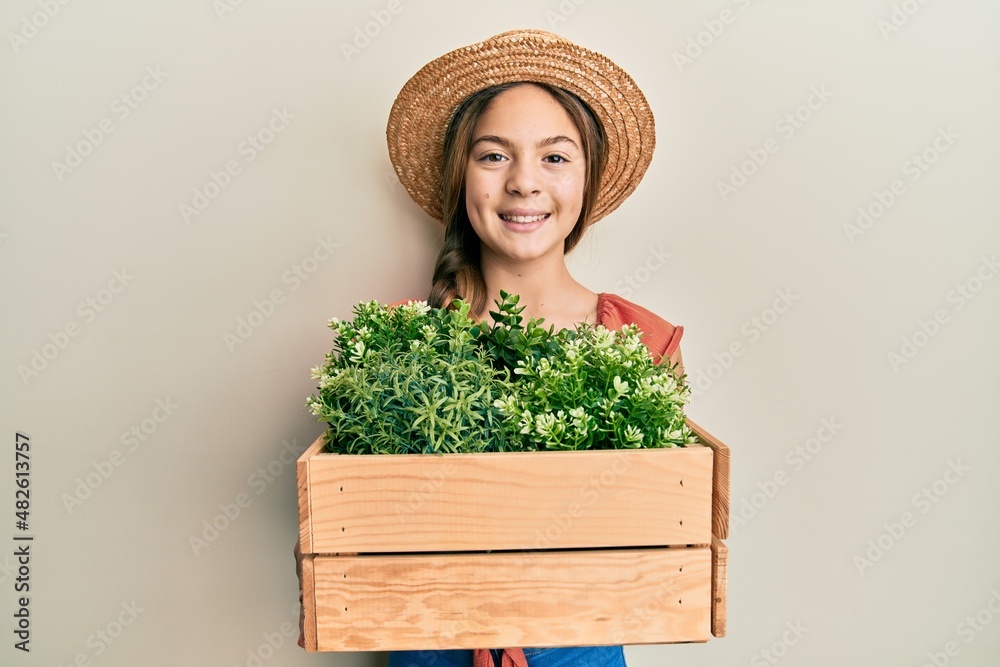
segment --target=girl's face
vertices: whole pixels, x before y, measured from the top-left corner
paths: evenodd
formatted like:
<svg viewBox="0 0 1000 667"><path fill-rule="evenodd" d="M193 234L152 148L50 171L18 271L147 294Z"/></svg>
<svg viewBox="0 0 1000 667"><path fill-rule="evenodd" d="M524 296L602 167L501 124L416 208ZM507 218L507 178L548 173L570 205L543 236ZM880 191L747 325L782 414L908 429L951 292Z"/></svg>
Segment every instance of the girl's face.
<svg viewBox="0 0 1000 667"><path fill-rule="evenodd" d="M582 207L586 167L581 138L576 126L561 105L545 91L537 86L524 84L499 93L476 121L465 175L466 207L473 228L481 240L481 259L508 265L558 259L563 262L564 240L577 223Z"/></svg>

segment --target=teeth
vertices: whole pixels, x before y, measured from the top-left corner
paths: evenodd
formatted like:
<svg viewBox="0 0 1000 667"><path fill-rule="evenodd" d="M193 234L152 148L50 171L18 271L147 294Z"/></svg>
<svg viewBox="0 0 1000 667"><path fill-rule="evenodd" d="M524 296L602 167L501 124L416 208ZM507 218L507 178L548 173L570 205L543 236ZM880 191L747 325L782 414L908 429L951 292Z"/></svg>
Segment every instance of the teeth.
<svg viewBox="0 0 1000 667"><path fill-rule="evenodd" d="M506 221L509 221L519 223L529 223L539 221L547 218L549 214L545 214L530 216L515 216L504 214L500 214L500 217Z"/></svg>

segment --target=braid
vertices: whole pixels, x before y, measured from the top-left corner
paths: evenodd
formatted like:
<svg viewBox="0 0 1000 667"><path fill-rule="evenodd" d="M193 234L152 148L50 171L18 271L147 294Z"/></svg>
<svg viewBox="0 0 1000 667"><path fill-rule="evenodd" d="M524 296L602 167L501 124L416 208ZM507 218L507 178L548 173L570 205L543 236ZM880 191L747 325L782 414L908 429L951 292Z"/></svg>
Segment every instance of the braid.
<svg viewBox="0 0 1000 667"><path fill-rule="evenodd" d="M449 307L456 297L468 302L476 315L482 311L486 302L486 287L480 266L480 241L470 223L465 203L465 171L476 121L494 97L513 84L506 84L482 90L466 98L454 112L445 134L442 176L442 210L446 228L445 240L435 266L431 292L427 302L433 307Z"/></svg>
<svg viewBox="0 0 1000 667"><path fill-rule="evenodd" d="M449 224L443 246L436 261L431 290L428 302L431 307L450 307L454 299L461 298L469 303L474 314L481 312L486 303L486 287L480 268L478 239L473 232L471 240L465 230L472 230L466 221L464 224Z"/></svg>

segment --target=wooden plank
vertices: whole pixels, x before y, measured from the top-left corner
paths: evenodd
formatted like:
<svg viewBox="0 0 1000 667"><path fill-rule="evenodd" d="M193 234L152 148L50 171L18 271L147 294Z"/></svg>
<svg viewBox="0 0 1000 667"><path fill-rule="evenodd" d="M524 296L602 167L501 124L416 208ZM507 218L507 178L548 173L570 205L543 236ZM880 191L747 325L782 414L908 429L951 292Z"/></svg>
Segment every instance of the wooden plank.
<svg viewBox="0 0 1000 667"><path fill-rule="evenodd" d="M357 552L477 551L511 549L545 549L710 544L712 532L713 450L703 446L680 448L429 455L358 455L314 454L307 460L308 498L299 505L307 514L301 529L311 529L311 541L303 540L303 549L314 553Z"/></svg>
<svg viewBox="0 0 1000 667"><path fill-rule="evenodd" d="M321 453L325 444L322 433L300 456L296 462L296 473L300 547L303 553L314 553L312 541L313 533L311 523L312 513L309 506L310 499L309 462L312 457Z"/></svg>
<svg viewBox="0 0 1000 667"><path fill-rule="evenodd" d="M728 557L728 547L717 537L713 536L711 549L712 557L712 575L711 579L712 599L711 629L713 637L724 637L726 633L727 567Z"/></svg>
<svg viewBox="0 0 1000 667"><path fill-rule="evenodd" d="M686 548L624 549L450 554L315 556L315 595L319 651L439 650L496 647L538 647L707 641L710 637L711 613L711 549L707 546Z"/></svg>
<svg viewBox="0 0 1000 667"><path fill-rule="evenodd" d="M316 651L318 647L316 608L315 575L314 560L317 556L310 554L304 554L301 563L302 610L304 618L302 630L305 646L306 651Z"/></svg>
<svg viewBox="0 0 1000 667"><path fill-rule="evenodd" d="M728 447L701 427L687 418L686 423L696 434L702 442L712 449L714 453L713 474L712 512L712 534L722 539L728 539L730 508L730 451Z"/></svg>

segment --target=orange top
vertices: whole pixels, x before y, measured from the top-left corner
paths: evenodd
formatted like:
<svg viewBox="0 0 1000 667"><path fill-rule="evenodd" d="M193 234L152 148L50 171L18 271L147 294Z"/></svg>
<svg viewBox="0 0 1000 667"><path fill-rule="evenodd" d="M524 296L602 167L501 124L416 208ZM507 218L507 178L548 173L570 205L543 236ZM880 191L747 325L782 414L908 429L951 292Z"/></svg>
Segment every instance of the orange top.
<svg viewBox="0 0 1000 667"><path fill-rule="evenodd" d="M684 330L683 326L675 326L649 310L615 294L602 292L598 294L597 323L608 329L618 330L625 324L636 324L643 334L643 341L655 359L670 357L677 349ZM404 304L416 299L404 299L391 304L390 307Z"/></svg>
<svg viewBox="0 0 1000 667"><path fill-rule="evenodd" d="M635 324L644 334L642 340L655 359L670 357L677 349L684 330L682 326L675 326L648 310L615 294L600 293L598 303L598 323L609 329L619 330L624 324Z"/></svg>
<svg viewBox="0 0 1000 667"><path fill-rule="evenodd" d="M526 656L521 648L508 649L504 649L500 655L501 661L499 667L528 667ZM473 658L472 667L496 667L494 661L493 655L489 649L477 649L473 651Z"/></svg>

